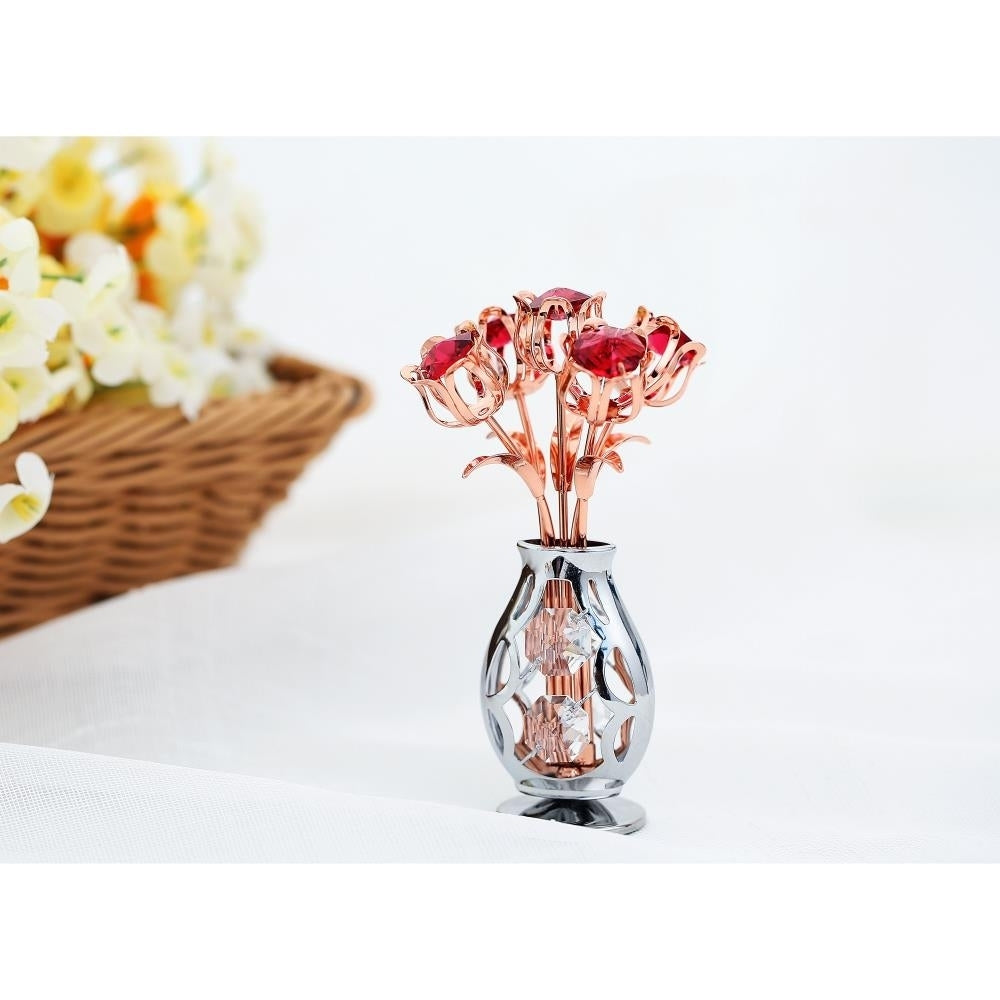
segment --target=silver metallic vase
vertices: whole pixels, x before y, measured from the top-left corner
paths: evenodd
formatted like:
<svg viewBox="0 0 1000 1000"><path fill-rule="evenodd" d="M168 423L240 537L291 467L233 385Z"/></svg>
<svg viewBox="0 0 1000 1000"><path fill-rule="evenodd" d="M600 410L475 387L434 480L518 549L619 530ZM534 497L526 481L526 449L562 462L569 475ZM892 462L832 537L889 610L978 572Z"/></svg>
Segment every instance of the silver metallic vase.
<svg viewBox="0 0 1000 1000"><path fill-rule="evenodd" d="M515 591L493 634L484 661L481 698L487 729L495 750L522 794L498 807L502 811L627 833L640 829L646 818L641 807L618 796L643 756L651 734L654 700L646 652L610 575L615 546L591 542L584 548L545 546L533 541L518 542L523 568Z"/></svg>

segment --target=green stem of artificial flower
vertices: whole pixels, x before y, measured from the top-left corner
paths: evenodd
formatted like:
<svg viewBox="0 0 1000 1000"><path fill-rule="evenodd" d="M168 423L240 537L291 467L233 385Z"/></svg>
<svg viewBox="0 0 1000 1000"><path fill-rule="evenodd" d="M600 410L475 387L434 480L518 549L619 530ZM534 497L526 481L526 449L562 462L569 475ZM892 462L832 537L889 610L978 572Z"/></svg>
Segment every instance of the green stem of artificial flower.
<svg viewBox="0 0 1000 1000"><path fill-rule="evenodd" d="M67 280L81 283L85 280L83 275L71 275L67 274L63 275L47 274L44 273L40 275L42 280L52 280L50 281Z"/></svg>
<svg viewBox="0 0 1000 1000"><path fill-rule="evenodd" d="M132 166L141 161L145 158L145 154L141 151L136 151L131 154L120 159L112 163L100 172L100 176L106 179L121 170Z"/></svg>
<svg viewBox="0 0 1000 1000"><path fill-rule="evenodd" d="M178 204L183 204L190 200L208 181L210 177L209 171L203 170L197 179L175 199Z"/></svg>

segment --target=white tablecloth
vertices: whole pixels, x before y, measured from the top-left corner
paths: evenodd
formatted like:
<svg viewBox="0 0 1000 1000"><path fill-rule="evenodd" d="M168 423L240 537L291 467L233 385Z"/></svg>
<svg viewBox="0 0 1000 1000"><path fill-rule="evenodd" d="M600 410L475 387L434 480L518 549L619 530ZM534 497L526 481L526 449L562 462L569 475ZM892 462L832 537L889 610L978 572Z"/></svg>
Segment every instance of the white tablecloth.
<svg viewBox="0 0 1000 1000"><path fill-rule="evenodd" d="M617 579L651 652L659 700L654 739L627 793L648 807L647 830L628 839L496 815L492 808L513 792L483 733L477 694L481 650L518 574L516 554L502 531L479 535L475 550L461 544L489 510L422 511L424 532L410 534L405 521L377 536L342 528L359 498L320 502L321 493L308 491L276 516L241 568L166 583L116 599L0 643L0 858L47 860L555 860L1000 860L1000 680L993 660L993 566L980 538L848 532L803 538L799 562L767 565L765 539L747 541L725 568L698 558L698 525L670 550L690 571L683 586L642 566L640 525L621 539ZM858 545L864 548L866 572L845 572Z"/></svg>

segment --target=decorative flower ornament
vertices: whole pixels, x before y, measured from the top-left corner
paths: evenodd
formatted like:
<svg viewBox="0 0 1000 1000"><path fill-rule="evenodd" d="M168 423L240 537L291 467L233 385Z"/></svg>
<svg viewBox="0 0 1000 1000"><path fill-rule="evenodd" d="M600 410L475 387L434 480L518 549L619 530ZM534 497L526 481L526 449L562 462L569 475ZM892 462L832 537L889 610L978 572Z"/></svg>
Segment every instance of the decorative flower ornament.
<svg viewBox="0 0 1000 1000"><path fill-rule="evenodd" d="M557 287L537 295L525 290L513 296L517 305L514 327L514 345L519 358L526 365L539 371L557 373L562 370L567 352L566 340L573 334L578 334L582 323L587 320L601 317L605 292L591 296L565 287ZM566 323L560 338L558 324Z"/></svg>
<svg viewBox="0 0 1000 1000"><path fill-rule="evenodd" d="M6 543L30 530L39 522L48 510L53 490L53 480L43 460L37 454L26 452L18 456L15 467L20 484L0 484L0 543Z"/></svg>
<svg viewBox="0 0 1000 1000"><path fill-rule="evenodd" d="M667 406L679 400L686 389L693 371L701 362L706 352L705 345L691 340L670 316L653 316L644 307L640 307L634 320L635 326L645 334L650 350L650 358L644 373L644 399L648 405L656 407Z"/></svg>
<svg viewBox="0 0 1000 1000"><path fill-rule="evenodd" d="M551 373L547 371L528 366L519 357L514 347L516 332L516 318L500 306L489 306L481 311L477 323L477 328L484 337L491 348L504 357L509 346L514 353L514 364L509 381L510 392L529 394L539 389Z"/></svg>
<svg viewBox="0 0 1000 1000"><path fill-rule="evenodd" d="M452 427L472 426L489 420L503 403L509 380L507 368L501 356L491 347L473 324L465 323L455 328L455 335L449 338L431 337L420 348L421 363L401 368L401 376L418 390L430 417L441 426ZM438 403L448 416L440 415L431 401Z"/></svg>
<svg viewBox="0 0 1000 1000"><path fill-rule="evenodd" d="M526 397L540 388L549 377L550 372L531 367L520 360L514 348L514 339L516 332L516 318L499 306L490 306L480 312L477 326L492 348L506 358L509 348L512 355L513 373L509 380L508 392L516 402L522 429L509 433L521 453L534 467L539 477L542 491L544 491L547 470L545 456L535 439L532 425L528 411Z"/></svg>
<svg viewBox="0 0 1000 1000"><path fill-rule="evenodd" d="M507 452L478 458L465 467L464 476L487 464L502 464L516 471L528 486L536 502L542 544L585 546L588 512L599 472L604 466L623 471L619 448L631 440L648 443L645 437L612 433L615 426L635 419L646 405L660 408L679 400L706 348L690 339L670 317L654 315L641 306L629 326L618 328L602 319L604 293L590 295L560 286L540 294L521 292L514 295L517 308L514 315L495 305L482 310L476 324L463 323L452 338L432 338L421 348L421 364L403 368L400 375L417 388L431 417L442 426L457 427L486 423ZM533 432L526 400L551 375L555 376L556 418L548 463L558 500L558 531L554 529L545 494L547 464ZM507 433L495 416L510 396L515 402L523 430ZM512 345L516 366L512 375L503 356ZM568 500L571 492L577 496L571 525ZM472 391L462 394L454 381L459 376ZM435 404L448 415L437 414Z"/></svg>
<svg viewBox="0 0 1000 1000"><path fill-rule="evenodd" d="M577 412L593 425L630 420L637 416L642 407L644 386L644 365L649 354L647 338L634 327L615 328L601 320L587 322L572 343L565 371L566 391L566 405ZM589 386L579 380L582 375Z"/></svg>

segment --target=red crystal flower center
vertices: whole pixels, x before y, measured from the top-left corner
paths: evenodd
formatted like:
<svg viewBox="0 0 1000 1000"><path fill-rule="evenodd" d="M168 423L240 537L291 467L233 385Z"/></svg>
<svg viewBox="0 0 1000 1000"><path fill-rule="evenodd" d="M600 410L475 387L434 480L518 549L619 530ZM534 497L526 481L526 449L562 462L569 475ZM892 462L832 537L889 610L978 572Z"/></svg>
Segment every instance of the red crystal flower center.
<svg viewBox="0 0 1000 1000"><path fill-rule="evenodd" d="M503 348L510 343L512 338L502 317L496 316L486 322L485 332L486 340L489 346L495 350L502 353Z"/></svg>
<svg viewBox="0 0 1000 1000"><path fill-rule="evenodd" d="M648 342L651 349L657 354L662 356L667 351L673 331L670 326L660 326L648 334ZM678 331L679 335L674 353L681 351L692 340L682 331ZM690 360L690 356L681 358L681 364L686 364Z"/></svg>
<svg viewBox="0 0 1000 1000"><path fill-rule="evenodd" d="M591 297L585 293L563 287L557 287L544 292L534 298L531 303L531 309L536 312L541 309L543 303L546 299L557 297L568 301L574 313ZM557 307L549 312L549 318L557 320L563 320L567 318L565 310L561 307Z"/></svg>
<svg viewBox="0 0 1000 1000"><path fill-rule="evenodd" d="M471 333L463 333L441 341L431 347L424 356L421 363L421 369L426 376L432 379L439 379L446 374L449 368L469 354L473 346L473 339Z"/></svg>
<svg viewBox="0 0 1000 1000"><path fill-rule="evenodd" d="M572 349L572 358L582 368L596 376L608 378L634 372L640 365L646 352L646 341L634 331L607 326L581 335L575 342Z"/></svg>

